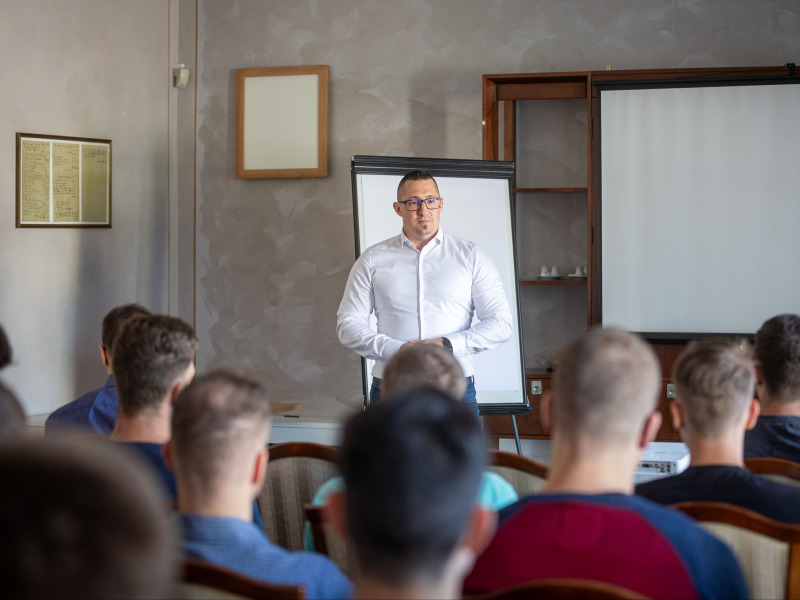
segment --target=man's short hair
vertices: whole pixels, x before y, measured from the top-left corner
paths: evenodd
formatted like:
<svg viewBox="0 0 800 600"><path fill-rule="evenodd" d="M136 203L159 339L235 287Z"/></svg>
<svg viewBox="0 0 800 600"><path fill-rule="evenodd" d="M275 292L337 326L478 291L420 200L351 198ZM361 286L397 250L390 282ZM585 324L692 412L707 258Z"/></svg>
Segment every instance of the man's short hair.
<svg viewBox="0 0 800 600"><path fill-rule="evenodd" d="M437 577L464 532L475 504L482 470L486 460L485 444L478 420L467 406L432 388L418 388L395 394L390 401L375 404L346 422L340 454L340 466L346 487L346 520L361 570L390 584L397 585L422 577Z"/></svg>
<svg viewBox="0 0 800 600"><path fill-rule="evenodd" d="M658 360L650 345L637 335L619 328L595 328L574 340L561 352L556 371L553 409L554 429L572 440L580 439L601 441L605 444L622 445L640 433L646 418L656 409L660 388L661 372Z"/></svg>
<svg viewBox="0 0 800 600"><path fill-rule="evenodd" d="M120 306L114 308L107 313L102 322L101 342L107 353L110 354L113 346L114 341L125 321L135 316L150 315L150 311L142 305L137 303L131 303Z"/></svg>
<svg viewBox="0 0 800 600"><path fill-rule="evenodd" d="M2 382L0 382L0 440L3 440L20 437L24 434L26 425L26 417L24 409L13 391Z"/></svg>
<svg viewBox="0 0 800 600"><path fill-rule="evenodd" d="M110 447L99 448L92 445L38 440L34 442L5 443L0 448L0 477L6 484L0 498L0 529L4 538L0 548L0 578L5 598L167 598L175 579L174 536L168 521L167 502L159 492L158 483L133 459Z"/></svg>
<svg viewBox="0 0 800 600"><path fill-rule="evenodd" d="M771 399L780 402L789 402L800 398L800 317L796 314L781 314L766 321L755 335L755 356L767 391Z"/></svg>
<svg viewBox="0 0 800 600"><path fill-rule="evenodd" d="M0 324L0 369L2 369L12 362L12 349L7 336L2 326Z"/></svg>
<svg viewBox="0 0 800 600"><path fill-rule="evenodd" d="M135 416L147 411L157 409L164 397L179 380L193 361L197 346L197 338L191 326L179 319L164 315L144 315L128 319L114 341L112 353L112 366L119 398L119 409L126 416Z"/></svg>
<svg viewBox="0 0 800 600"><path fill-rule="evenodd" d="M425 385L430 386L443 392L458 400L462 399L466 390L466 379L462 368L452 354L440 347L433 344L418 343L408 346L395 354L387 363L383 372L382 393L384 397L400 391Z"/></svg>
<svg viewBox="0 0 800 600"><path fill-rule="evenodd" d="M755 382L754 362L750 344L722 339L710 339L690 343L675 362L672 372L672 380L675 385L677 399L684 409L683 413L688 428L707 438L716 439L742 418L754 396Z"/></svg>
<svg viewBox="0 0 800 600"><path fill-rule="evenodd" d="M437 189L437 193L439 193L438 184L433 176L428 171L422 170L412 170L404 175L398 185L397 192L397 200L401 201L406 181L421 181L432 180Z"/></svg>
<svg viewBox="0 0 800 600"><path fill-rule="evenodd" d="M238 479L251 465L247 459L257 446L266 446L271 412L265 389L256 380L242 372L226 369L220 369L198 376L181 391L173 407L171 432L171 449L178 479L186 481L194 491L208 498L221 489L228 478Z"/></svg>

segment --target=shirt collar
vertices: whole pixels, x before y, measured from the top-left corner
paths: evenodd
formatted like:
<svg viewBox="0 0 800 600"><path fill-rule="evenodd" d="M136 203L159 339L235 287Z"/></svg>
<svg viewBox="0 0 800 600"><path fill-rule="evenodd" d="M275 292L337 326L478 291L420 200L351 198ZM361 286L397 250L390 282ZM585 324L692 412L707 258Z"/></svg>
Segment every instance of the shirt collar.
<svg viewBox="0 0 800 600"><path fill-rule="evenodd" d="M431 241L426 246L426 247L432 243L436 245L440 245L443 241L443 229L440 224L440 226L437 233ZM415 245L407 237L401 228L400 239L401 246L405 247L407 244L415 248Z"/></svg>

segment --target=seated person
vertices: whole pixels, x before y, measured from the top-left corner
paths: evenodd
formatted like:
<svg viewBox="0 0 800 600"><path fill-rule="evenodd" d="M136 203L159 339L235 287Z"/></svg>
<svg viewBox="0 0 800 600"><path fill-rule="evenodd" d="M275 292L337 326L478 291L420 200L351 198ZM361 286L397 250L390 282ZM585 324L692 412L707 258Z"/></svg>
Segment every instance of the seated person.
<svg viewBox="0 0 800 600"><path fill-rule="evenodd" d="M744 458L765 457L780 458L800 463L800 316L796 314L783 314L774 317L765 322L756 334L755 341L756 373L756 392L761 404L760 416L754 428L745 433Z"/></svg>
<svg viewBox="0 0 800 600"><path fill-rule="evenodd" d="M169 598L177 573L174 552L175 541L157 482L137 463L112 447L101 453L86 445L37 440L0 444L0 479L7 483L0 495L0 529L3 537L0 546L0 579L3 597L16 599L65 598L105 599L110 598Z"/></svg>
<svg viewBox="0 0 800 600"><path fill-rule="evenodd" d="M198 377L183 390L172 414L172 437L166 447L166 456L176 474L182 538L181 546L184 557L210 562L250 577L275 584L305 586L307 598L349 598L352 585L330 560L320 555L303 552L293 553L271 543L264 534L254 530L251 523L251 507L263 484L268 463L267 445L270 423L270 409L264 389L253 379L234 371L215 371Z"/></svg>
<svg viewBox="0 0 800 600"><path fill-rule="evenodd" d="M12 349L3 327L0 324L0 371L12 362Z"/></svg>
<svg viewBox="0 0 800 600"><path fill-rule="evenodd" d="M731 340L719 339L691 343L684 351L674 365L672 376L677 396L671 406L673 423L691 452L691 466L680 474L651 481L635 487L637 494L662 504L673 504L686 501L709 501L730 503L759 513L769 518L790 523L800 523L800 488L771 481L745 469L743 459L744 432L754 425L758 416L759 402L754 399L755 373L750 347Z"/></svg>
<svg viewBox="0 0 800 600"><path fill-rule="evenodd" d="M107 435L111 433L115 425L118 408L118 400L111 360L111 351L114 340L124 322L133 316L150 314L149 310L138 304L127 304L113 309L103 318L101 334L100 358L107 371L107 379L103 387L89 392L53 412L45 422L45 435L70 433L75 434L96 434Z"/></svg>
<svg viewBox="0 0 800 600"><path fill-rule="evenodd" d="M23 437L25 433L26 423L26 416L23 408L13 391L0 380L0 440L5 440Z"/></svg>
<svg viewBox="0 0 800 600"><path fill-rule="evenodd" d="M395 598L412 599L459 598L464 576L494 531L497 513L477 506L475 500L486 459L485 442L479 424L470 407L430 387L397 392L394 397L373 405L346 423L339 464L346 484L346 491L334 493L329 500L328 517L344 538L351 540L357 566L355 582L357 598Z"/></svg>
<svg viewBox="0 0 800 600"><path fill-rule="evenodd" d="M382 383L384 398L391 397L402 391L425 385L430 386L456 399L462 398L466 387L466 381L461 366L451 353L438 346L431 344L415 344L406 346L389 360L384 370ZM512 485L499 475L489 470L485 470L482 475L477 501L482 507L498 510L518 500L518 496ZM323 484L316 493L311 502L316 505L325 505L330 493L344 489L344 480L340 477L336 477ZM311 528L307 524L304 539L304 547L308 550L314 550Z"/></svg>
<svg viewBox="0 0 800 600"><path fill-rule="evenodd" d="M662 419L656 409L661 377L658 361L651 347L637 335L615 328L594 329L573 341L562 351L556 372L554 394L542 398L542 420L552 431L552 461L543 493L524 498L500 512L498 531L465 581L465 594L479 594L546 578L573 578L594 580L620 586L654 599L702 598L747 598L748 591L741 571L731 549L679 512L633 495L633 475L643 450L656 435Z"/></svg>

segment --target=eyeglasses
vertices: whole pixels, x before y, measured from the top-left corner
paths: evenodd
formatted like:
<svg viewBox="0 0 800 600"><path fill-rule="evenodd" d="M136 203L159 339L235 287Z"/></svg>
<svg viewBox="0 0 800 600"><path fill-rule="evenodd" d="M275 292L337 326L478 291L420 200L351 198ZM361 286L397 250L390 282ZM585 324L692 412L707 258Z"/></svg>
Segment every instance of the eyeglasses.
<svg viewBox="0 0 800 600"><path fill-rule="evenodd" d="M443 198L439 197L434 197L432 198L418 199L414 198L407 200L398 202L405 205L408 211L419 211L422 203L424 202L427 208L431 210L440 209Z"/></svg>

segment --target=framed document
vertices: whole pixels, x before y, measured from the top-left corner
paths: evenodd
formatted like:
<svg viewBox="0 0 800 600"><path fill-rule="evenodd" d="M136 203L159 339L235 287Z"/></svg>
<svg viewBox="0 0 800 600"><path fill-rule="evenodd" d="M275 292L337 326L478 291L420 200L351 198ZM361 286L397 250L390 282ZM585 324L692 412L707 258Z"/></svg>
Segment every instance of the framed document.
<svg viewBox="0 0 800 600"><path fill-rule="evenodd" d="M17 133L16 142L16 228L31 227L111 227L111 177L112 155L111 140Z"/></svg>
<svg viewBox="0 0 800 600"><path fill-rule="evenodd" d="M240 179L328 177L328 65L297 67L251 68L237 70L237 140L236 177Z"/></svg>

